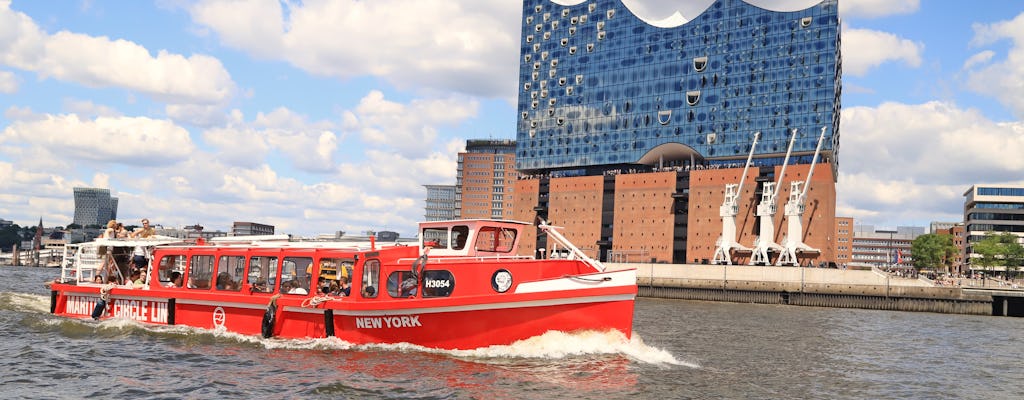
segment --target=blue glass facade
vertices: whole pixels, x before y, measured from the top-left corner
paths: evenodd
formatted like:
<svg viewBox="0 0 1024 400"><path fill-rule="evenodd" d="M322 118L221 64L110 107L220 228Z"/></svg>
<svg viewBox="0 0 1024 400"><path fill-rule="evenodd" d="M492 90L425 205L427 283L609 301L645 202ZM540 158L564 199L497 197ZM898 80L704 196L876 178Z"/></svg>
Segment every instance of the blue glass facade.
<svg viewBox="0 0 1024 400"><path fill-rule="evenodd" d="M822 127L827 127L822 156L837 165L841 82L840 29L837 0L826 0L803 11L777 12L762 9L739 0L718 0L694 20L673 28L655 27L633 15L619 0L592 0L568 7L545 0L524 0L520 66L516 159L518 170L529 172L633 164L660 146L678 143L707 163L747 157L754 132L762 132L755 154L766 162L780 164L787 148L791 129L799 129L793 154L813 153Z"/></svg>

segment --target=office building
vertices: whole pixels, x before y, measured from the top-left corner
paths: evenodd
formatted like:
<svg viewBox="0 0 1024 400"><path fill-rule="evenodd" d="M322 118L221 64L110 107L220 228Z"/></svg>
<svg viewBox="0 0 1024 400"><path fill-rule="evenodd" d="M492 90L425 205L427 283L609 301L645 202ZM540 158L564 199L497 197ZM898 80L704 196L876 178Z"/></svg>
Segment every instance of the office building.
<svg viewBox="0 0 1024 400"><path fill-rule="evenodd" d="M870 266L886 269L907 269L913 267L913 261L911 249L914 239L923 234L924 227L901 226L894 229L877 229L871 225L854 226L851 262L850 265L863 267Z"/></svg>
<svg viewBox="0 0 1024 400"><path fill-rule="evenodd" d="M275 227L271 225L262 224L251 222L233 222L232 231L232 236L266 235L273 235L275 232Z"/></svg>
<svg viewBox="0 0 1024 400"><path fill-rule="evenodd" d="M111 220L116 220L117 216L118 199L115 197L111 197L109 189L77 187L73 189L74 193L75 208L73 222L83 227L94 225L104 226Z"/></svg>
<svg viewBox="0 0 1024 400"><path fill-rule="evenodd" d="M974 185L964 193L964 220L965 250L964 259L969 265L973 257L979 257L973 252L972 245L982 240L989 234L1000 234L1006 232L1018 236L1018 243L1024 243L1024 186L1010 185Z"/></svg>
<svg viewBox="0 0 1024 400"><path fill-rule="evenodd" d="M453 185L423 185L427 190L427 196L425 202L425 215L424 221L441 221L454 219L455 211L455 197L456 187Z"/></svg>
<svg viewBox="0 0 1024 400"><path fill-rule="evenodd" d="M835 234L836 242L836 253L835 262L840 265L846 265L852 262L854 231L854 219L849 217L836 217L836 230Z"/></svg>
<svg viewBox="0 0 1024 400"><path fill-rule="evenodd" d="M514 152L516 144L515 140L467 139L466 150L458 154L457 176L455 185L454 218L461 219L483 218L508 219L511 215L513 185L517 177Z"/></svg>
<svg viewBox="0 0 1024 400"><path fill-rule="evenodd" d="M827 0L804 10L777 13L737 0L717 0L692 21L642 21L618 0L592 0L568 7L545 0L526 0L523 7L515 163L523 179L516 183L515 219L547 218L564 227L570 239L599 259L635 262L707 262L724 230L720 212L727 184L745 183L737 189L736 241L749 247L758 237L760 222L755 212L766 182L778 182L773 242L780 243L787 234L783 210L790 195L803 199L801 242L817 250L800 255L807 261L835 261L835 181L838 164L841 73L838 2ZM524 248L528 253L548 246L543 236ZM785 175L778 181L791 139L793 144ZM753 147L751 167L744 179L743 168ZM819 141L818 166L808 180ZM735 262L747 262L749 255L736 253Z"/></svg>

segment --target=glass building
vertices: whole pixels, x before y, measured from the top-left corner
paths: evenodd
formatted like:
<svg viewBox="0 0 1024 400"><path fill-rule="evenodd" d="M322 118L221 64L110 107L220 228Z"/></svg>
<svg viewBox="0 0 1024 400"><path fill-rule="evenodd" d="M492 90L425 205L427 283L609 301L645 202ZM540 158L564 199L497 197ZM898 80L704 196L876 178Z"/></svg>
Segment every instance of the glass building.
<svg viewBox="0 0 1024 400"><path fill-rule="evenodd" d="M841 81L840 25L837 0L827 0L804 10L789 12L768 11L739 0L717 0L696 18L675 27L658 27L637 17L618 0L588 0L567 7L547 0L524 0L519 81L516 168L524 173L554 172L570 175L592 175L611 168L633 165L678 165L730 163L748 156L754 132L762 132L754 155L757 166L781 165L792 131L797 130L791 163L809 163L823 127L826 133L821 157L837 170Z"/></svg>
<svg viewBox="0 0 1024 400"><path fill-rule="evenodd" d="M111 197L109 189L90 188L77 187L73 189L74 197L75 209L73 222L83 227L91 225L99 225L105 227L108 221L113 220L117 218L117 213L118 199L115 197Z"/></svg>

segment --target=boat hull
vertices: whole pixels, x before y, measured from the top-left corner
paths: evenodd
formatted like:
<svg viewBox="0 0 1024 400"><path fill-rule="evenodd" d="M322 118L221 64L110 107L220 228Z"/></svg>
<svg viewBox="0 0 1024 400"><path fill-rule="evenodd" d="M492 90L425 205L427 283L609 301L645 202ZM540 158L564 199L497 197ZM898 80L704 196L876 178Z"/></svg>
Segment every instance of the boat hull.
<svg viewBox="0 0 1024 400"><path fill-rule="evenodd" d="M166 325L182 325L206 329L220 329L247 335L260 335L284 338L318 338L335 337L354 344L389 343L409 343L431 348L450 349L470 349L496 345L505 345L552 331L618 331L628 338L631 334L636 285L451 299L402 299L373 302L352 301L346 298L258 296L247 294L196 293L155 290L114 288L102 318L123 318L149 324ZM99 287L54 284L52 297L54 314L78 318L89 318L100 298ZM268 307L272 302L273 317L268 321ZM270 329L263 330L267 321Z"/></svg>

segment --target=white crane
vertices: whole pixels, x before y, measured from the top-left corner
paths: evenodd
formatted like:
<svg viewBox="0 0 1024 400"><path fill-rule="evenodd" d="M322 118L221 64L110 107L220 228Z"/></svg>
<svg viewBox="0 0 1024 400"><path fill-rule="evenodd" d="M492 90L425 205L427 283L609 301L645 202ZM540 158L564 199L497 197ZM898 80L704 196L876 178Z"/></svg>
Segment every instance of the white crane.
<svg viewBox="0 0 1024 400"><path fill-rule="evenodd" d="M776 264L780 266L788 264L795 266L799 265L796 254L798 252L804 252L815 253L820 251L809 246L802 242L802 216L805 210L805 204L807 192L820 151L827 127L822 127L821 132L807 177L805 182L795 181L791 183L791 189L788 202L785 207L785 213L788 224L787 235L783 238L782 251Z"/></svg>
<svg viewBox="0 0 1024 400"><path fill-rule="evenodd" d="M781 252L782 246L774 242L775 229L774 222L774 216L777 210L776 206L778 194L777 188L781 185L797 134L795 127L791 132L791 136L786 155L776 182L763 182L762 200L757 207L757 213L760 223L759 235L755 239L749 265L771 265L769 251Z"/></svg>
<svg viewBox="0 0 1024 400"><path fill-rule="evenodd" d="M720 215L722 218L722 233L716 242L716 249L713 258L713 264L732 264L731 255L732 250L739 250L748 251L752 250L739 244L736 240L736 227L735 218L738 213L738 202L739 193L742 189L752 158L757 143L760 136L760 132L755 132L753 140L739 185L731 184L726 184L725 197L722 205L720 208Z"/></svg>

